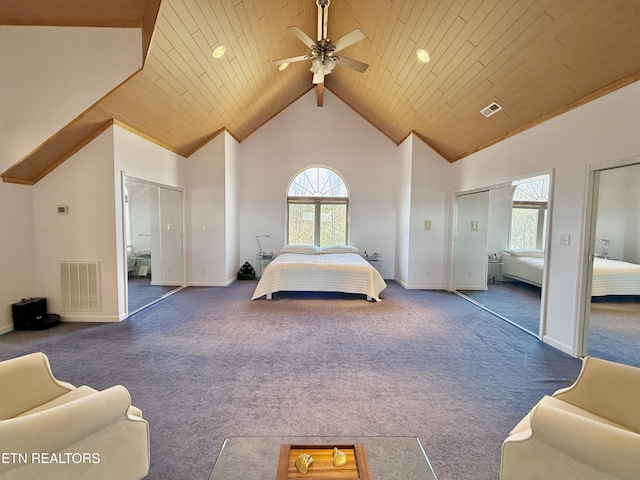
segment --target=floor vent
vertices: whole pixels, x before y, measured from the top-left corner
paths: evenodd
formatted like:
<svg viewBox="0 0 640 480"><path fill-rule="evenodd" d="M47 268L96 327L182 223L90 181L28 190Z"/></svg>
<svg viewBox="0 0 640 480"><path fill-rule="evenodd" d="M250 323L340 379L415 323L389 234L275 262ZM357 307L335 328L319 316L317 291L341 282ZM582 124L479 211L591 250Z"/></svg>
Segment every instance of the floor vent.
<svg viewBox="0 0 640 480"><path fill-rule="evenodd" d="M491 104L484 108L480 111L485 117L489 117L494 114L501 110L503 108L496 102L492 102Z"/></svg>
<svg viewBox="0 0 640 480"><path fill-rule="evenodd" d="M60 262L61 298L61 307L63 310L80 311L99 311L101 308L99 279L100 277L100 268L99 262Z"/></svg>

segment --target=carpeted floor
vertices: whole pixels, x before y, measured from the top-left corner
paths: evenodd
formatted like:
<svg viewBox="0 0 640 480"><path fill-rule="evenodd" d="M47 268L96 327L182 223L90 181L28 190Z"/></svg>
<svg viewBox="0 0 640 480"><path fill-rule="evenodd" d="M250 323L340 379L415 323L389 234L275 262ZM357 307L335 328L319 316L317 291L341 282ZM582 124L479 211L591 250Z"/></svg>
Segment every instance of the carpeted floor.
<svg viewBox="0 0 640 480"><path fill-rule="evenodd" d="M541 288L523 282L513 281L501 283L488 283L487 290L467 291L462 291L463 294L478 302L486 308L504 317L537 336L539 335L541 306Z"/></svg>
<svg viewBox="0 0 640 480"><path fill-rule="evenodd" d="M150 424L152 458L149 479L207 480L224 437L244 435L368 435L419 436L440 480L497 480L499 473L501 440L542 396L574 382L582 363L546 345L526 333L449 292L406 290L390 281L380 303L369 303L357 296L293 294L270 300L249 301L256 282L237 282L226 288L187 288L117 324L64 324L44 332L12 332L0 337L0 360L35 351L43 351L49 356L55 376L78 385L87 384L100 389L116 384L124 384Z"/></svg>
<svg viewBox="0 0 640 480"><path fill-rule="evenodd" d="M610 360L640 367L640 296L608 296L606 297L593 297L590 309L588 348L589 354Z"/></svg>

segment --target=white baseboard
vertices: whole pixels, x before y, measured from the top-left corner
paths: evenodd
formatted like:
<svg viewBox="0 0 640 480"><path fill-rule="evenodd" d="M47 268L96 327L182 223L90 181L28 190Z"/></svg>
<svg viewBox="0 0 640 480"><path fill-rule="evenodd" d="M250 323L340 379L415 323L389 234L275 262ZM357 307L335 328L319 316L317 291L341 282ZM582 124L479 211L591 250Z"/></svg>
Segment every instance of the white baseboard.
<svg viewBox="0 0 640 480"><path fill-rule="evenodd" d="M188 282L187 285L189 287L226 287L232 284L235 280L236 279L230 279L232 280L228 280L225 282Z"/></svg>
<svg viewBox="0 0 640 480"><path fill-rule="evenodd" d="M447 290L446 286L441 285L431 284L419 285L409 284L397 278L394 278L394 281L399 284L404 288L408 290L414 289L427 290Z"/></svg>
<svg viewBox="0 0 640 480"><path fill-rule="evenodd" d="M111 315L91 316L79 314L65 314L61 316L61 322L78 323L116 323L122 320L119 315Z"/></svg>
<svg viewBox="0 0 640 480"><path fill-rule="evenodd" d="M5 325L1 327L0 328L0 335L7 333L14 330L14 327L12 322L11 324Z"/></svg>

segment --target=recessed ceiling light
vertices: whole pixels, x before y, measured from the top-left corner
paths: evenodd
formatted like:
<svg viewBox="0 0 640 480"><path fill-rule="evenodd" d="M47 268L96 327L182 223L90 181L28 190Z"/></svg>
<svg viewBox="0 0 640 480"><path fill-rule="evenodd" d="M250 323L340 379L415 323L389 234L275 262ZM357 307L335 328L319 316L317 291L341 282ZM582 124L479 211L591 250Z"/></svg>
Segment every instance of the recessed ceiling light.
<svg viewBox="0 0 640 480"><path fill-rule="evenodd" d="M284 70L289 66L289 62L285 62L285 63L280 64L278 68L279 68L279 71L283 71Z"/></svg>
<svg viewBox="0 0 640 480"><path fill-rule="evenodd" d="M213 58L220 58L225 54L226 48L224 45L219 45L213 50L212 54Z"/></svg>
<svg viewBox="0 0 640 480"><path fill-rule="evenodd" d="M430 56L428 52L426 50L422 49L417 49L416 54L419 60L425 63L429 62L430 60Z"/></svg>

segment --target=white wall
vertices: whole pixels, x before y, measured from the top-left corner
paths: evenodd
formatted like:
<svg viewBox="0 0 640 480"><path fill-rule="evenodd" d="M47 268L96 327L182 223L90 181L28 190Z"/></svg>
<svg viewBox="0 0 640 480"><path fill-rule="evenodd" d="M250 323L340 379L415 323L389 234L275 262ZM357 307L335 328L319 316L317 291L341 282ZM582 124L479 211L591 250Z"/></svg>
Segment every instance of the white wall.
<svg viewBox="0 0 640 480"><path fill-rule="evenodd" d="M239 161L239 211L240 263L247 261L257 268L255 235L267 234L271 237L261 239L264 250L277 252L285 242L285 204L287 188L294 176L307 166L321 164L335 169L346 181L350 194L350 242L364 251L377 251L384 256L379 268L384 278L393 278L394 272L397 203L399 178L399 159L397 146L381 134L330 92L325 90L323 108L316 107L316 91L312 90L240 144Z"/></svg>
<svg viewBox="0 0 640 480"><path fill-rule="evenodd" d="M31 188L20 185L13 185L0 182L0 203L3 207L0 211L0 268L0 334L5 333L13 329L13 325L11 305L27 297L43 296L36 288L35 245L35 236L33 214L33 201Z"/></svg>
<svg viewBox="0 0 640 480"><path fill-rule="evenodd" d="M577 335L581 304L581 282L585 217L587 175L589 166L636 155L640 152L640 137L637 133L637 127L640 123L640 82L636 82L504 141L454 163L452 169L454 191L461 191L501 183L510 179L536 173L546 169L553 169L553 203L550 229L548 294L547 317L543 333L545 341L569 353L577 354ZM559 246L559 234L571 234L570 246Z"/></svg>
<svg viewBox="0 0 640 480"><path fill-rule="evenodd" d="M412 134L411 204L409 232L410 246L408 272L409 270L408 288L440 289L445 288L447 276L446 260L449 248L450 214L451 206L450 183L450 164L433 150ZM424 230L424 220L431 221L431 230Z"/></svg>
<svg viewBox="0 0 640 480"><path fill-rule="evenodd" d="M225 222L226 244L226 257L225 261L226 269L225 275L226 281L228 284L236 278L237 271L240 265L239 242L239 177L238 168L240 144L225 131L224 137L225 141Z"/></svg>
<svg viewBox="0 0 640 480"><path fill-rule="evenodd" d="M142 42L140 29L65 27L0 26L0 124L0 167L4 170L19 160L83 112L142 66Z"/></svg>
<svg viewBox="0 0 640 480"><path fill-rule="evenodd" d="M104 29L53 27L0 26L0 133L0 171L5 171L140 67L142 60L141 29ZM13 325L10 305L25 297L45 295L36 282L36 256L34 204L32 187L0 183L0 204L11 208L3 208L0 217L0 292L0 333L11 330Z"/></svg>
<svg viewBox="0 0 640 480"><path fill-rule="evenodd" d="M411 180L413 161L413 134L398 146L398 153L399 157L398 166L398 185L397 206L396 229L395 268L395 273L394 278L397 282L406 287L409 283L410 241L411 207L411 188L412 184Z"/></svg>
<svg viewBox="0 0 640 480"><path fill-rule="evenodd" d="M46 297L49 312L61 314L65 321L112 321L118 319L118 290L114 280L118 271L115 236L115 224L113 170L113 133L109 128L83 149L71 157L34 186L22 188L32 189L34 202L36 269L36 295ZM99 261L101 267L102 299L102 312L62 312L60 297L60 261ZM68 214L60 216L57 212L57 205L68 205Z"/></svg>
<svg viewBox="0 0 640 480"><path fill-rule="evenodd" d="M189 187L187 192L189 241L188 256L187 281L190 286L222 286L227 284L227 255L225 161L225 135L219 135L192 155L187 162L188 181Z"/></svg>
<svg viewBox="0 0 640 480"><path fill-rule="evenodd" d="M396 270L395 279L406 288L417 289L444 289L447 284L447 276L446 260L448 251L450 198L450 186L449 163L433 150L412 134L398 148L400 158L399 199L397 204L398 228L396 243ZM430 221L431 230L425 230L425 221Z"/></svg>

